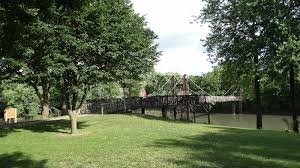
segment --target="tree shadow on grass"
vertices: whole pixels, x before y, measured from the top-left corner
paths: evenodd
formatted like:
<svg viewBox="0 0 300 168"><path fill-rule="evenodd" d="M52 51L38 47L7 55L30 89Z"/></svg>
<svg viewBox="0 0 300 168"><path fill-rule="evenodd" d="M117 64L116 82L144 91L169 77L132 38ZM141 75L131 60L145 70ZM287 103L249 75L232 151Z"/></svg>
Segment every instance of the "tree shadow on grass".
<svg viewBox="0 0 300 168"><path fill-rule="evenodd" d="M45 163L46 165L47 160L43 160L39 161L33 160L29 157L24 155L23 153L19 152L14 152L16 153L8 154L1 154L0 157L0 167L3 168L45 168Z"/></svg>
<svg viewBox="0 0 300 168"><path fill-rule="evenodd" d="M282 133L273 131L268 131L246 130L230 128L221 128L215 127L222 130L219 132L213 132L195 136L184 137L181 139L161 139L156 142L150 147L166 148L178 150L184 150L188 153L181 156L183 157L177 157L166 159L165 161L182 167L186 167L221 168L285 168L300 167L300 136L295 134Z"/></svg>
<svg viewBox="0 0 300 168"><path fill-rule="evenodd" d="M65 119L61 119L61 120L50 121L40 122L42 123L37 123L23 124L10 127L5 127L0 129L0 137L3 137L9 134L10 133L16 132L20 132L22 130L29 130L29 131L41 133L46 132L50 132L63 133L67 134L70 133L70 129L71 125L70 120ZM84 129L84 128L89 126L86 121L78 121L77 126L78 129Z"/></svg>

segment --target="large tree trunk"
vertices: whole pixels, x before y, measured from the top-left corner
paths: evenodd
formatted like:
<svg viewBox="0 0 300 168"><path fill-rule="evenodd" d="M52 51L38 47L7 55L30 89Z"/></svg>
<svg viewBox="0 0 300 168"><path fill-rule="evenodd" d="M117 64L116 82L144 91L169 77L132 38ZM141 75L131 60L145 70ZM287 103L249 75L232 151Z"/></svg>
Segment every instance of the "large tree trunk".
<svg viewBox="0 0 300 168"><path fill-rule="evenodd" d="M47 78L41 78L42 86L42 116L44 119L48 118L49 114L49 91L50 87L49 82Z"/></svg>
<svg viewBox="0 0 300 168"><path fill-rule="evenodd" d="M77 132L77 118L78 114L77 111L71 111L70 109L69 114L69 115L71 122L71 134L76 134Z"/></svg>
<svg viewBox="0 0 300 168"><path fill-rule="evenodd" d="M62 111L62 115L68 115L68 110L65 96L64 95L62 102L62 106L61 107Z"/></svg>
<svg viewBox="0 0 300 168"><path fill-rule="evenodd" d="M31 85L34 89L39 99L41 107L42 107L42 118L44 119L48 118L49 114L49 85L47 83L42 85L42 91L41 93L36 83L32 82L30 83Z"/></svg>
<svg viewBox="0 0 300 168"><path fill-rule="evenodd" d="M289 72L290 72L289 76L290 80L289 79L290 85L290 110L292 114L293 118L293 131L298 133L299 131L299 129L297 117L297 113L295 109L295 81L294 77L295 77L294 69L294 65L292 64L290 64L290 67Z"/></svg>
<svg viewBox="0 0 300 168"><path fill-rule="evenodd" d="M256 105L256 117L257 115L256 125L257 129L262 129L262 116L261 105L260 90L260 86L259 77L257 74L255 77L255 89Z"/></svg>
<svg viewBox="0 0 300 168"><path fill-rule="evenodd" d="M47 119L49 115L49 102L46 100L42 100L41 104L42 106L42 117L43 119Z"/></svg>
<svg viewBox="0 0 300 168"><path fill-rule="evenodd" d="M254 83L255 87L254 85L255 92L256 108L256 125L257 129L262 129L262 114L261 105L260 88L260 78L258 72L259 67L258 69L259 64L258 66L259 61L258 59L258 55L255 55L254 59L255 65L256 66L255 69L256 74L255 75Z"/></svg>
<svg viewBox="0 0 300 168"><path fill-rule="evenodd" d="M70 109L71 108L69 103L69 105L68 106L69 100L69 95L67 89L67 84L65 80L62 81L61 93L63 93L62 98L61 107L62 111L62 115L68 115L68 109Z"/></svg>

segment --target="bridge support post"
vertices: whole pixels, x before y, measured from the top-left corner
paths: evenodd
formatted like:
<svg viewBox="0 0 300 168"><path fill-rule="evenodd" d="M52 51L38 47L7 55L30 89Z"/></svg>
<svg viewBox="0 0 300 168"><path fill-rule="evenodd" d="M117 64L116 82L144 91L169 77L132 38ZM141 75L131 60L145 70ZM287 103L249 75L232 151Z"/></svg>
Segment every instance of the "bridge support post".
<svg viewBox="0 0 300 168"><path fill-rule="evenodd" d="M208 121L207 120L208 124L211 124L210 113L210 106L207 102L207 115L208 119L207 117Z"/></svg>
<svg viewBox="0 0 300 168"><path fill-rule="evenodd" d="M196 122L196 111L193 111L193 120L195 124Z"/></svg>
<svg viewBox="0 0 300 168"><path fill-rule="evenodd" d="M176 105L173 110L174 114L174 118L176 121L177 117Z"/></svg>
<svg viewBox="0 0 300 168"><path fill-rule="evenodd" d="M234 114L235 116L236 112L236 103L234 102L232 102L232 114Z"/></svg>
<svg viewBox="0 0 300 168"><path fill-rule="evenodd" d="M164 106L162 106L161 111L162 113L162 117L165 118L166 118L166 111Z"/></svg>
<svg viewBox="0 0 300 168"><path fill-rule="evenodd" d="M141 114L143 114L144 116L145 112L145 108L143 106L141 109Z"/></svg>
<svg viewBox="0 0 300 168"><path fill-rule="evenodd" d="M141 96L140 100L141 114L145 114L145 108L143 104L143 98Z"/></svg>
<svg viewBox="0 0 300 168"><path fill-rule="evenodd" d="M241 101L239 101L239 112L237 113L242 113L243 111L243 102Z"/></svg>
<svg viewBox="0 0 300 168"><path fill-rule="evenodd" d="M208 110L208 124L211 124L210 116L210 112Z"/></svg>
<svg viewBox="0 0 300 168"><path fill-rule="evenodd" d="M186 118L189 122L190 119L190 109L189 105L187 105Z"/></svg>

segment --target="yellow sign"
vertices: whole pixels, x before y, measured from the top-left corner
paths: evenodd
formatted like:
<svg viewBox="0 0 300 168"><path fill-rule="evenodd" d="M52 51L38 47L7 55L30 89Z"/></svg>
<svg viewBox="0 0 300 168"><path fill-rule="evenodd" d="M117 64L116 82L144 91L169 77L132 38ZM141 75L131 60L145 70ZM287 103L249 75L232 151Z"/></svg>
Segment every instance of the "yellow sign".
<svg viewBox="0 0 300 168"><path fill-rule="evenodd" d="M17 109L15 108L8 108L4 110L4 118L5 122L8 122L9 119L14 119L14 122L17 123Z"/></svg>

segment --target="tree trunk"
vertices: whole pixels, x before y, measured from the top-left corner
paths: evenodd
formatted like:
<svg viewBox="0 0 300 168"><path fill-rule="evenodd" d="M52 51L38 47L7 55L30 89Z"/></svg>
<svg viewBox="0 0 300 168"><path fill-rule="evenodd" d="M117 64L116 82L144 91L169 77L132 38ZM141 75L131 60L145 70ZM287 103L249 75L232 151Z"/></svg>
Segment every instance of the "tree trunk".
<svg viewBox="0 0 300 168"><path fill-rule="evenodd" d="M65 100L63 100L61 110L62 108L62 115L67 115L68 113L67 104Z"/></svg>
<svg viewBox="0 0 300 168"><path fill-rule="evenodd" d="M77 132L77 114L78 116L77 111L69 111L69 115L71 122L71 134L76 134Z"/></svg>
<svg viewBox="0 0 300 168"><path fill-rule="evenodd" d="M45 100L44 100L41 102L42 106L42 117L43 119L47 119L49 115L49 102Z"/></svg>
<svg viewBox="0 0 300 168"><path fill-rule="evenodd" d="M299 129L297 117L297 113L295 109L295 81L294 77L295 77L294 69L294 65L292 64L290 64L290 71L289 69L290 73L289 75L290 81L290 110L292 114L293 118L293 131L297 133L299 133Z"/></svg>
<svg viewBox="0 0 300 168"><path fill-rule="evenodd" d="M61 93L63 93L62 98L61 107L62 111L62 115L68 115L68 108L71 108L70 106L68 107L68 103L67 103L69 100L68 96L69 96L67 93L67 85L65 80L63 80L61 84L62 85L61 88Z"/></svg>
<svg viewBox="0 0 300 168"><path fill-rule="evenodd" d="M40 92L38 87L36 83L32 82L31 81L31 85L34 89L39 99L40 103L40 104L42 107L42 118L44 119L48 118L49 114L49 96L48 94L49 90L49 86L45 87L47 86L44 86L48 84L44 84L42 87L42 93Z"/></svg>
<svg viewBox="0 0 300 168"><path fill-rule="evenodd" d="M256 105L256 114L257 118L256 125L257 129L262 129L262 116L261 105L260 90L260 86L259 77L257 74L255 77L255 89Z"/></svg>
<svg viewBox="0 0 300 168"><path fill-rule="evenodd" d="M255 55L254 59L255 65L256 66L255 69L256 72L255 75L254 83L256 103L256 117L257 117L256 121L256 125L257 129L262 129L262 116L261 105L260 88L260 80L259 82L260 78L258 72L259 60L258 55Z"/></svg>

